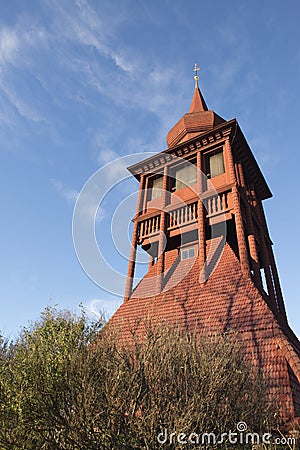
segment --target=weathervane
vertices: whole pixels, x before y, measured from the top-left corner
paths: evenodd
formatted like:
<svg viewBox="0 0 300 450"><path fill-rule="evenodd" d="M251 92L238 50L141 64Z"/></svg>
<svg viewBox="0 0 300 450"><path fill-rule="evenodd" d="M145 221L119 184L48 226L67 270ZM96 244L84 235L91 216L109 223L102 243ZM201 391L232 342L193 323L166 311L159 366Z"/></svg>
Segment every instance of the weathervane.
<svg viewBox="0 0 300 450"><path fill-rule="evenodd" d="M196 74L194 77L195 83L196 81L195 87L198 87L198 81L199 79L198 72L200 69L197 65L197 63L195 63L194 67L194 71Z"/></svg>

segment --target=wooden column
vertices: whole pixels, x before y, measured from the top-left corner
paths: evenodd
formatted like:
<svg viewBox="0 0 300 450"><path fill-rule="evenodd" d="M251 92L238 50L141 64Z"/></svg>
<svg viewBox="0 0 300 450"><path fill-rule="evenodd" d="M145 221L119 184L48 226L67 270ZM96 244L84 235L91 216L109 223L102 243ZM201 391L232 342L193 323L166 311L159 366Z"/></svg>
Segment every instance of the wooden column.
<svg viewBox="0 0 300 450"><path fill-rule="evenodd" d="M273 281L270 265L270 260L269 256L267 240L269 240L269 237L266 223L262 208L261 201L257 201L257 209L259 217L261 223L260 234L260 250L266 281L268 290L268 294L273 304L276 312L278 308L277 301Z"/></svg>
<svg viewBox="0 0 300 450"><path fill-rule="evenodd" d="M127 276L125 290L124 301L128 300L132 293L132 289L134 278L135 267L136 259L136 255L138 239L139 224L138 223L137 218L141 213L141 209L143 208L143 204L145 189L144 191L145 181L145 176L143 173L140 178L140 186L138 194L136 213L134 220L134 224L132 236L132 240L129 260Z"/></svg>
<svg viewBox="0 0 300 450"><path fill-rule="evenodd" d="M260 265L258 251L255 236L254 226L252 216L251 210L251 206L247 202L246 211L246 219L248 240L250 255L252 262L252 267L254 274L254 278L256 287L261 291L263 290L262 280L260 270ZM247 188L244 175L243 168L240 161L238 164L238 170L240 181L242 187L245 191L245 195L247 196Z"/></svg>
<svg viewBox="0 0 300 450"><path fill-rule="evenodd" d="M287 317L284 302L279 279L277 268L273 251L273 250L270 244L269 247L269 256L272 270L273 278L274 283L276 292L277 302L279 309L280 312L285 323L287 324Z"/></svg>
<svg viewBox="0 0 300 450"><path fill-rule="evenodd" d="M204 188L203 183L204 182L202 168L203 170L202 163L202 156L200 151L198 151L197 156L197 186L198 202L197 206L198 210L198 251L200 278L199 280L202 285L206 280L205 272L206 250L205 222L205 209L202 198L201 199Z"/></svg>
<svg viewBox="0 0 300 450"><path fill-rule="evenodd" d="M162 188L162 208L160 216L160 225L158 246L158 250L157 273L157 292L159 293L162 291L164 278L164 271L165 255L164 248L166 236L166 229L167 225L166 220L166 214L165 209L167 201L168 195L167 197L168 179L168 166L165 166L164 168Z"/></svg>
<svg viewBox="0 0 300 450"><path fill-rule="evenodd" d="M250 277L250 268L247 248L245 235L240 202L239 194L235 172L233 157L229 140L227 138L224 146L225 154L230 180L233 185L232 188L232 195L235 218L238 245L239 253L241 268L242 272L245 277Z"/></svg>
<svg viewBox="0 0 300 450"><path fill-rule="evenodd" d="M268 277L270 277L272 282L272 289L274 301L275 301L285 323L287 323L287 318L280 283L277 269L273 251L270 240L268 238L267 243L265 240L265 250L266 256L268 263L268 272L270 272L270 276L268 273ZM265 216L263 207L261 203L258 204L261 221L263 224L263 228L267 231L267 224Z"/></svg>
<svg viewBox="0 0 300 450"><path fill-rule="evenodd" d="M260 264L256 241L255 237L254 228L251 211L249 205L246 210L246 219L248 227L248 239L251 261L252 259L252 267L254 274L254 278L256 287L261 291L263 290L262 280L260 270Z"/></svg>
<svg viewBox="0 0 300 450"><path fill-rule="evenodd" d="M141 212L145 212L147 208L147 202L150 198L151 191L149 187L149 177L145 177L144 186L144 188L143 188L145 192L144 192L142 204L143 205L142 208L143 211Z"/></svg>

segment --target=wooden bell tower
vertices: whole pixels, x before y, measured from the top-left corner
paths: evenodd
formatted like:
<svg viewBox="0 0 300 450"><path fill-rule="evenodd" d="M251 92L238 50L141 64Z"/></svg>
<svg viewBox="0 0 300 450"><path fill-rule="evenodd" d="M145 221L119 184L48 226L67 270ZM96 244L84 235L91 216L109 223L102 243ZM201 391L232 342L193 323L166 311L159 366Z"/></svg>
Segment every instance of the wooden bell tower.
<svg viewBox="0 0 300 450"><path fill-rule="evenodd" d="M129 335L130 328L149 315L200 333L222 333L226 331L237 331L245 343L254 364L264 370L270 382L272 394L278 398L284 419L290 420L300 415L300 343L288 325L286 313L270 237L263 209L263 201L272 195L236 119L226 121L208 108L198 86L198 67L195 66L195 88L190 109L167 134L168 149L128 168L140 184L132 238L132 242L124 301L110 321L113 326L121 327L125 340ZM133 289L137 246L149 253L148 271L142 280Z"/></svg>

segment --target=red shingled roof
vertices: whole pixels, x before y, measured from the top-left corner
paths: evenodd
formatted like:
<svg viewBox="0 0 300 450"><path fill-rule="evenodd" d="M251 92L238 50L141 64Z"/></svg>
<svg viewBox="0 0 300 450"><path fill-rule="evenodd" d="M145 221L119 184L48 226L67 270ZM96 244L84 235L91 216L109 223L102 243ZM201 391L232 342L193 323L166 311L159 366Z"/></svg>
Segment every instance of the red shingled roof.
<svg viewBox="0 0 300 450"><path fill-rule="evenodd" d="M108 326L115 327L121 334L124 341L130 340L132 330L136 329L143 334L143 325L148 319L166 322L192 332L212 334L227 332L237 332L246 346L248 355L256 366L260 366L270 381L271 391L280 401L284 418L288 420L300 415L300 343L289 328L282 329L270 308L251 280L242 276L239 261L230 246L226 243L220 261L212 275L204 285L199 284L199 270L197 258L175 262L176 255L169 258L169 276L162 293L155 295L153 288L154 284L150 277L155 276L156 266L152 266L149 271L136 288L131 298L122 304L110 320ZM188 273L182 279L182 273Z"/></svg>

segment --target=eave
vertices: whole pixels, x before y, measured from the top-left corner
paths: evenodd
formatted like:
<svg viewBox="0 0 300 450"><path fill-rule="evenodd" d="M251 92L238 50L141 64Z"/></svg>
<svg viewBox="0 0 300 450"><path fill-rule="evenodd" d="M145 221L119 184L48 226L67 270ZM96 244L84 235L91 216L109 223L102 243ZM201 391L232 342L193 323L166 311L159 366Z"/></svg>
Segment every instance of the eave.
<svg viewBox="0 0 300 450"><path fill-rule="evenodd" d="M155 172L162 170L164 166L169 164L178 157L183 158L200 150L205 149L222 142L229 138L232 146L241 159L245 168L249 178L253 180L257 194L260 200L271 198L272 194L253 154L242 132L236 119L232 119L219 125L208 131L202 133L180 144L167 149L154 155L127 168L136 179L140 179L141 174Z"/></svg>

